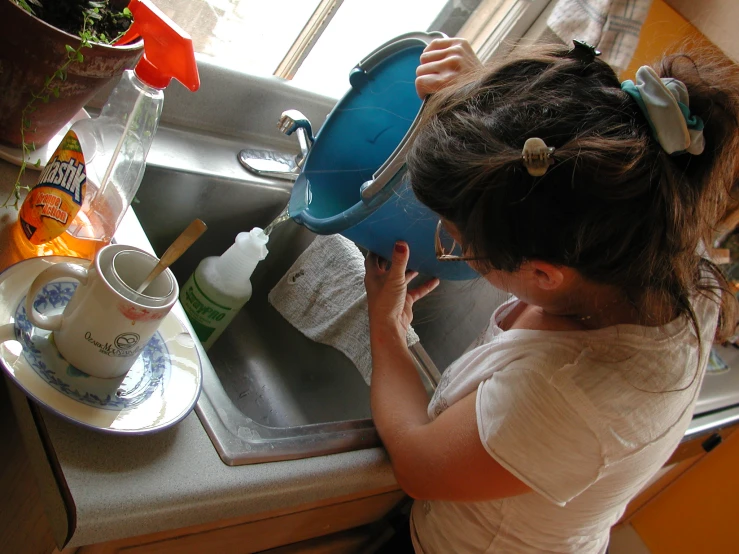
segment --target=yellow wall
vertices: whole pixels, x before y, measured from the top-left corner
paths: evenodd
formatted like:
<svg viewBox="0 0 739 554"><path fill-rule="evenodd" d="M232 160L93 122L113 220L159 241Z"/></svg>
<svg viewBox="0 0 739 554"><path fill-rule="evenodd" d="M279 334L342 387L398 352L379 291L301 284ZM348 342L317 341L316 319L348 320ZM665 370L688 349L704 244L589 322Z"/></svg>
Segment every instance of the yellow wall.
<svg viewBox="0 0 739 554"><path fill-rule="evenodd" d="M686 40L699 44L704 44L709 41L691 24L662 0L654 0L641 31L640 40L629 67L621 75L621 79L633 79L636 71L640 66L651 63L661 58L663 54L670 51L676 45Z"/></svg>

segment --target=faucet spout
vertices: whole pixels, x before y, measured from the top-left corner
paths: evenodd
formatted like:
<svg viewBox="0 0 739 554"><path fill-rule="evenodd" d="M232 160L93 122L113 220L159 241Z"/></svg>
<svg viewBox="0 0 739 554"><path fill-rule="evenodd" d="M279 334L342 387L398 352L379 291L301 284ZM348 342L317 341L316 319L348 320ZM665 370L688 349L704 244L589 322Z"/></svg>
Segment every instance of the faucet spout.
<svg viewBox="0 0 739 554"><path fill-rule="evenodd" d="M301 152L295 159L297 169L301 168L310 151L315 139L313 135L311 123L304 114L295 109L290 109L282 113L277 125L278 129L284 134L288 136L296 132Z"/></svg>

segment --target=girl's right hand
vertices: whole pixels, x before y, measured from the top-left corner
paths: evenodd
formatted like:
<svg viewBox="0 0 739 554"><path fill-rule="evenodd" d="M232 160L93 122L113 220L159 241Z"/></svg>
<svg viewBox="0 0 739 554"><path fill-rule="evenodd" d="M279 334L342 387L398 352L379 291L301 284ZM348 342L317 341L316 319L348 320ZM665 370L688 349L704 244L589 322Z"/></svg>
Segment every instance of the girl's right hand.
<svg viewBox="0 0 739 554"><path fill-rule="evenodd" d="M398 242L395 246L390 267L375 254L369 253L365 262L366 273L365 278L371 334L381 334L388 331L397 338L401 338L405 345L405 338L413 318L413 305L436 288L439 284L439 280L435 278L412 290L408 290L408 283L419 274L414 271L406 271L410 254L408 245L404 242Z"/></svg>
<svg viewBox="0 0 739 554"><path fill-rule="evenodd" d="M427 95L439 91L461 74L481 67L482 63L477 57L468 41L462 38L434 39L425 49L420 58L421 65L417 68L415 85L419 97L423 99Z"/></svg>

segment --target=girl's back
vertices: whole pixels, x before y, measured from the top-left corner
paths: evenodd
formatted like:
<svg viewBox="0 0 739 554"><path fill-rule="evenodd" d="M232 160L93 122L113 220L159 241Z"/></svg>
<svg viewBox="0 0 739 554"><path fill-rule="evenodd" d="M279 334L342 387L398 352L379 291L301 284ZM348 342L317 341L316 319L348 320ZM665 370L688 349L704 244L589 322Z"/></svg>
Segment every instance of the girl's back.
<svg viewBox="0 0 739 554"><path fill-rule="evenodd" d="M418 551L427 554L449 552L548 552L605 553L611 527L619 520L628 503L669 458L689 425L707 361L707 347L699 361L696 337L686 317L660 327L621 325L590 331L504 330L497 326L516 301L498 309L489 328L474 347L447 369L429 407L429 417L437 417L447 407L476 391L479 436L491 456L533 489L533 493L486 502L470 503L427 501L415 503L412 520ZM718 305L704 297L697 297L694 308L703 332L702 343L709 347L718 317Z"/></svg>

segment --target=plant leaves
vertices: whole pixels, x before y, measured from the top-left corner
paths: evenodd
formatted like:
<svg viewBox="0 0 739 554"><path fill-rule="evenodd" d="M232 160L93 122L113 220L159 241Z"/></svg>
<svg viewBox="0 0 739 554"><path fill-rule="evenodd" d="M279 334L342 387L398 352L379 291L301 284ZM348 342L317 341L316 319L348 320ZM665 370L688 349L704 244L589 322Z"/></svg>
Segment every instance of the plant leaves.
<svg viewBox="0 0 739 554"><path fill-rule="evenodd" d="M29 13L33 15L37 15L36 14L29 4L29 2L38 5L36 1L32 0L15 0L15 4L17 5Z"/></svg>

